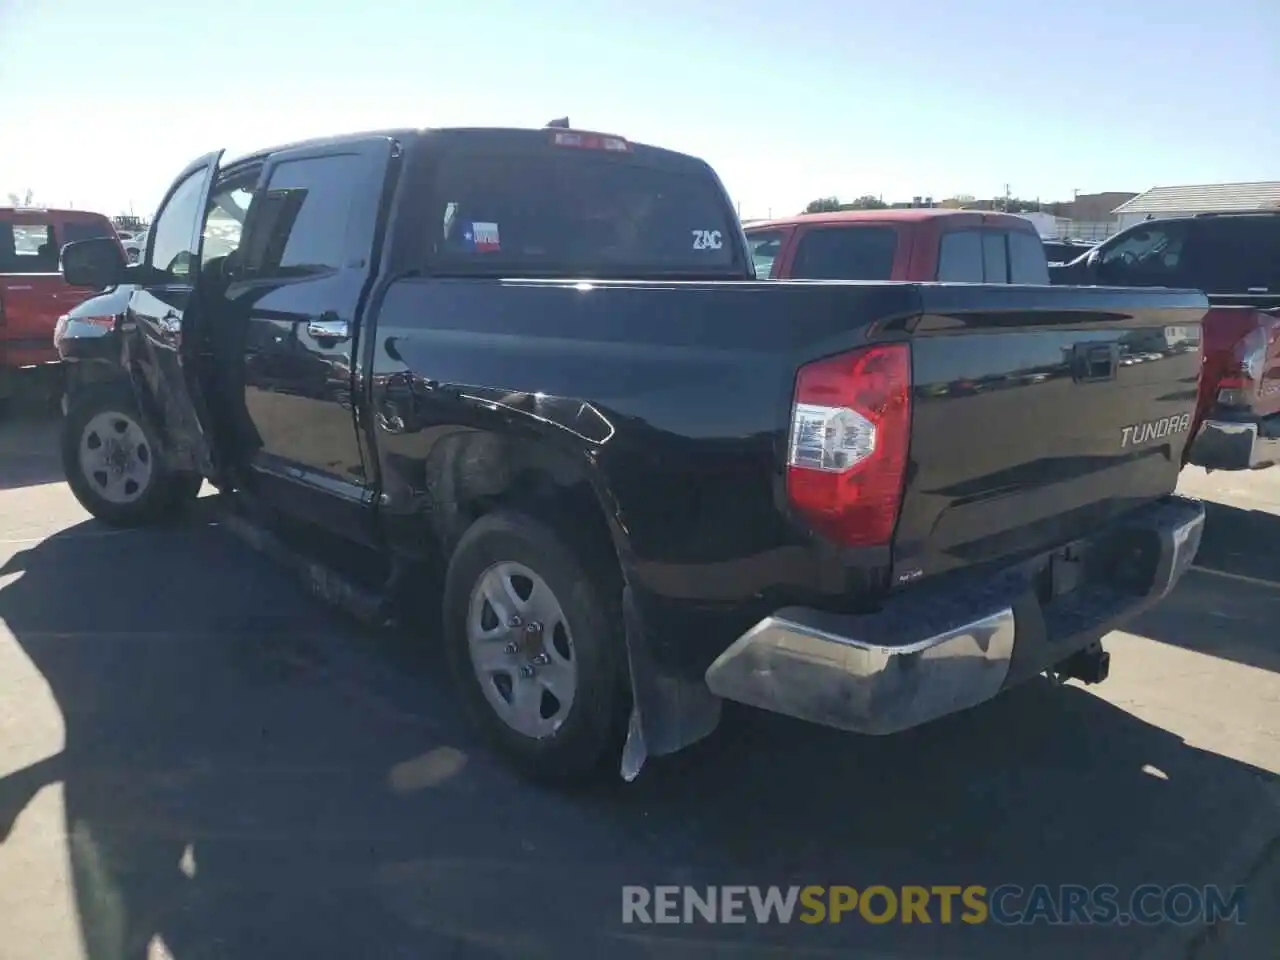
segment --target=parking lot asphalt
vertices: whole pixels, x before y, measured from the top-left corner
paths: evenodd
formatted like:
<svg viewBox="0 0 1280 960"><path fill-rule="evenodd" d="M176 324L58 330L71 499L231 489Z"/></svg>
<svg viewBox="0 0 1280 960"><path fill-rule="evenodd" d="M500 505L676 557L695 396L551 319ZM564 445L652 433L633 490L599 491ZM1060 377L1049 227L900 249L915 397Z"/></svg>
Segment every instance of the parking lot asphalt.
<svg viewBox="0 0 1280 960"><path fill-rule="evenodd" d="M211 499L190 523L168 530L112 532L89 520L61 481L53 421L21 420L0 426L0 959L151 958L665 957L1273 957L1280 940L1280 786L1280 470L1232 476L1186 471L1182 487L1213 502L1198 566L1164 604L1110 639L1112 678L1096 688L1035 682L970 712L891 738L858 738L743 709L729 710L714 737L678 757L650 763L638 780L569 793L523 784L484 754L458 717L429 636L364 630L311 599L274 567L219 528ZM852 915L839 924L623 926L623 884L1024 885L1248 884L1246 926L1043 925L872 924Z"/></svg>

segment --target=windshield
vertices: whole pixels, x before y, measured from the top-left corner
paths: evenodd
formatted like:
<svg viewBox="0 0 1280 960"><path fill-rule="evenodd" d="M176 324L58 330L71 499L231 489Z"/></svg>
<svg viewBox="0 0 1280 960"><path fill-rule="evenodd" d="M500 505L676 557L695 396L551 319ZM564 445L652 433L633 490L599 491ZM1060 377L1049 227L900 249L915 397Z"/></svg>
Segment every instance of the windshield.
<svg viewBox="0 0 1280 960"><path fill-rule="evenodd" d="M566 149L549 152L486 154L457 152L443 159L437 178L432 251L438 273L519 275L524 274L622 278L653 275L743 277L746 269L740 258L737 221L715 177L641 162L632 157Z"/></svg>
<svg viewBox="0 0 1280 960"><path fill-rule="evenodd" d="M748 234L748 247L758 279L770 279L774 263L780 252L785 235L780 231L764 231Z"/></svg>

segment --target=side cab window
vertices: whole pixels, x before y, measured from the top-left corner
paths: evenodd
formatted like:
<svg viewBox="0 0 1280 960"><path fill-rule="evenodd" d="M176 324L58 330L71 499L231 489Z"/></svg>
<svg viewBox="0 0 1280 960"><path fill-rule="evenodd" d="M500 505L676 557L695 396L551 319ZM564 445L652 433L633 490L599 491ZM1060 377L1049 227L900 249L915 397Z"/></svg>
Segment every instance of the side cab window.
<svg viewBox="0 0 1280 960"><path fill-rule="evenodd" d="M59 247L53 222L49 220L36 220L24 215L23 222L0 222L0 273L29 274L58 274L58 255Z"/></svg>
<svg viewBox="0 0 1280 960"><path fill-rule="evenodd" d="M1280 293L1280 213L1269 213L1258 216L1225 216L1205 218L1196 222L1194 233L1187 245L1185 277L1188 285L1212 294Z"/></svg>
<svg viewBox="0 0 1280 960"><path fill-rule="evenodd" d="M203 228L202 259L206 264L215 259L229 257L239 249L253 196L253 182L245 182L245 178L238 178L238 181L217 185L212 193Z"/></svg>
<svg viewBox="0 0 1280 960"><path fill-rule="evenodd" d="M294 278L327 275L338 272L344 263L352 206L367 160L357 153L335 153L284 159L270 166L265 181L254 200L254 214L241 255L246 273L255 278Z"/></svg>
<svg viewBox="0 0 1280 960"><path fill-rule="evenodd" d="M1094 269L1098 281L1107 285L1136 286L1180 286L1183 269L1183 250L1190 231L1190 222L1183 220L1169 220L1143 224L1118 235L1099 249Z"/></svg>

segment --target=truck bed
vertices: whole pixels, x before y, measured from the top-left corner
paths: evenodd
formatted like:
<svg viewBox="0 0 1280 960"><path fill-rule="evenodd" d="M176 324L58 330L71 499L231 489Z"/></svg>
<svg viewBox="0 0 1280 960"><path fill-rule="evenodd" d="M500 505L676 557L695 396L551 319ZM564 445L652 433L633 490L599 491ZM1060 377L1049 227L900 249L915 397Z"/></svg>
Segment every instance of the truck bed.
<svg viewBox="0 0 1280 960"><path fill-rule="evenodd" d="M838 610L899 585L1071 542L1104 521L1158 500L1174 489L1195 401L1201 293L1161 290L795 281L704 283L510 281L501 283L418 279L393 283L379 309L372 350L371 409L382 409L394 383L414 382L416 423L377 438L391 513L448 496L443 438L487 425L495 432L524 431L591 458L627 535L638 586L670 601L740 605L743 618L775 602L811 602ZM815 360L884 341L909 343L913 370L910 456L896 534L888 545L845 548L816 533L788 506L783 488L796 370ZM1086 383L1073 378L1073 352L1080 344L1112 359L1110 374ZM1127 427L1139 427L1142 442L1125 442Z"/></svg>

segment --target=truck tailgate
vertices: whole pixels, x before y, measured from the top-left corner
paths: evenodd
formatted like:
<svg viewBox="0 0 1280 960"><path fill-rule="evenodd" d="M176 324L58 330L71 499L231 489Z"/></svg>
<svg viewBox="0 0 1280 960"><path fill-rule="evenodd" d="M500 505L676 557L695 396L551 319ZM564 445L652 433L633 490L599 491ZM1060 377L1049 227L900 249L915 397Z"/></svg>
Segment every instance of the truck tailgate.
<svg viewBox="0 0 1280 960"><path fill-rule="evenodd" d="M976 311L972 294L957 296L955 286L921 286L923 312L912 341L912 423L910 461L895 541L894 583L1041 552L1087 534L1098 525L1173 491L1190 434L1201 358L1199 323L1206 309L1188 306L1188 292L1102 288L1076 289L1059 301L1063 288L988 287Z"/></svg>

